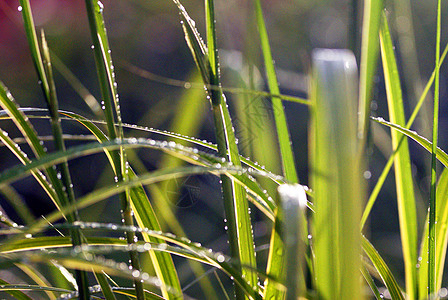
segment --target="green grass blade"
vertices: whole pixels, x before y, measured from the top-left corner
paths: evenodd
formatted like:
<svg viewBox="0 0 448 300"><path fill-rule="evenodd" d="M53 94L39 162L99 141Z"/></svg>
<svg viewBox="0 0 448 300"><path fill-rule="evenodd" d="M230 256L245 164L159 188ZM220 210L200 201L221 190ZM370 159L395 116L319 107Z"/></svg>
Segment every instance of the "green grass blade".
<svg viewBox="0 0 448 300"><path fill-rule="evenodd" d="M393 164L394 159L397 152L404 138L402 137L396 148L386 164L370 196L362 217L361 224L361 228L363 228L372 208L389 172ZM421 96L411 116L406 124L405 128L409 129L412 125L416 118L419 111L422 106L431 87L434 81L435 76L435 72L434 70L425 87ZM436 69L440 68L440 67L448 53L448 44L445 48L440 60L440 62Z"/></svg>
<svg viewBox="0 0 448 300"><path fill-rule="evenodd" d="M45 276L34 267L32 266L21 264L15 264L15 266L23 272L34 282L38 285L44 287L50 287L51 285ZM50 300L52 300L56 299L55 293L53 293L49 291L46 292Z"/></svg>
<svg viewBox="0 0 448 300"><path fill-rule="evenodd" d="M358 111L359 109L358 123L358 134L365 142L368 129L369 116L370 112L370 102L374 84L374 76L376 71L379 48L379 40L378 36L381 20L381 12L383 8L383 0L366 0L364 3L364 10L362 31L360 73L359 98Z"/></svg>
<svg viewBox="0 0 448 300"><path fill-rule="evenodd" d="M228 227L228 234L232 257L236 258L241 264L251 268L243 268L242 272L254 288L258 288L258 281L256 273L251 270L256 270L256 263L252 231L245 192L241 186L226 176L222 176L223 198ZM206 47L197 30L193 22L179 1L174 0L181 14L183 20L182 22L187 43L190 48L192 55L203 78L204 86L220 86L218 54L217 52L213 1L206 1L206 18L207 40L208 48ZM225 99L221 89L210 89L206 91L211 102L215 127L215 133L218 143L218 154L236 166L241 166L232 123ZM245 297L239 286L236 286L236 292L238 300Z"/></svg>
<svg viewBox="0 0 448 300"><path fill-rule="evenodd" d="M107 125L109 138L114 139L116 138L123 139L123 133L122 122L117 88L109 45L102 13L104 8L102 3L98 1L86 0L86 5L94 51L97 73L98 75ZM128 180L127 171L127 163L126 154L122 147L117 151L112 151L111 155L118 183L119 182ZM130 195L128 190L125 191L119 195L123 224L133 226L133 220ZM138 254L134 251L129 251L132 267L135 270L140 271L140 264ZM134 284L136 291L137 299L141 300L144 299L143 284L138 280L134 280ZM164 286L179 286L178 280L171 282L166 282L163 274L158 274ZM130 232L125 234L129 244L132 245L137 238L134 233ZM164 297L169 297L169 293L165 290L163 290ZM118 131L115 126L115 117L118 124ZM172 275L174 268L168 274Z"/></svg>
<svg viewBox="0 0 448 300"><path fill-rule="evenodd" d="M257 269L251 221L249 211L246 192L241 185L230 179L230 177L222 177L224 198L228 228L229 240L232 251L232 256L239 258L241 265L250 268L243 267L242 271L242 275L254 289L258 289L258 275L253 271ZM225 97L222 90L208 92L211 98L213 113L215 124L215 133L218 143L218 152L221 157L224 157L235 166L240 167L239 153L233 127L232 121L227 106ZM216 19L214 13L214 0L206 0L206 17L207 43L209 54L209 63L210 84L214 86L221 86L219 74L219 64L216 33ZM237 289L237 298L242 298Z"/></svg>
<svg viewBox="0 0 448 300"><path fill-rule="evenodd" d="M288 130L286 117L281 99L276 96L271 98L277 134L280 150L280 156L283 173L287 180L293 183L299 181L297 174L289 131ZM280 91L274 65L267 31L264 19L260 0L254 1L256 17L264 61L265 70L270 93L273 94L280 94ZM276 278L280 278L286 276L282 272L284 260L278 258L276 252L283 252L282 248L284 247L283 242L277 230L277 223L282 224L283 220L277 215L275 226L273 226L270 251L269 253L267 273ZM265 283L265 291L264 296L266 299L277 298L283 298L284 292L277 289L267 280ZM304 220L303 224L307 224ZM306 225L303 226L306 230Z"/></svg>
<svg viewBox="0 0 448 300"><path fill-rule="evenodd" d="M106 300L116 300L116 298L108 281L106 277L103 273L99 273L99 272L94 274L97 281L101 288L102 292L103 295Z"/></svg>
<svg viewBox="0 0 448 300"><path fill-rule="evenodd" d="M319 297L327 299L362 299L362 290L359 282L361 265L360 256L361 243L359 233L359 223L365 195L362 174L363 162L359 153L360 147L357 132L357 111L356 107L357 81L356 61L352 53L346 50L332 50L320 49L313 53L313 79L312 83L313 103L311 117L310 147L312 185L315 193L314 200L315 210L313 226L313 236L316 289Z"/></svg>
<svg viewBox="0 0 448 300"><path fill-rule="evenodd" d="M365 266L362 266L361 269L363 276L374 294L375 298L378 300L379 300L383 299L373 279L368 271Z"/></svg>
<svg viewBox="0 0 448 300"><path fill-rule="evenodd" d="M436 256L435 269L436 275L435 279L436 283L436 291L440 290L442 286L442 281L448 241L448 205L447 201L438 201L436 209L436 238L437 242L436 247ZM423 299L428 296L427 290L428 284L428 263L424 263L428 261L428 238L429 233L428 220L428 215L425 224L425 228L422 236L422 240L419 261L420 268L419 269L419 297ZM445 169L440 176L437 187L437 199L447 199L448 195L448 169Z"/></svg>
<svg viewBox="0 0 448 300"><path fill-rule="evenodd" d="M302 277L303 271L303 263L305 260L305 249L304 244L301 238L302 235L300 231L303 230L303 221L305 205L307 201L305 192L302 186L297 184L293 185L281 185L278 189L281 199L282 204L281 211L284 222L282 235L284 242L284 254L281 247L279 253L277 248L276 256L284 256L284 260L287 264L281 264L285 270L279 270L286 274L285 280L286 290L286 299L297 299L306 292L306 279ZM283 298L283 293L278 292L277 295Z"/></svg>
<svg viewBox="0 0 448 300"><path fill-rule="evenodd" d="M48 85L47 105L50 113L52 130L54 139L55 148L59 151L65 151L65 146L58 109L58 104L55 84L53 76L51 61L49 49L45 37L43 30L41 33L41 39L43 55L43 59L42 63L44 68L44 73L40 75L45 77ZM62 163L56 166L57 171L61 178L64 189L66 192L66 202L63 206L70 204L75 205L76 203L73 186L67 161L63 161ZM79 287L79 295L80 299L88 299L89 295L87 273L83 271L76 270L76 276ZM72 238L74 247L79 246L83 244L81 231L74 229L70 233ZM76 210L67 216L68 223L69 222L79 221L78 211Z"/></svg>
<svg viewBox="0 0 448 300"><path fill-rule="evenodd" d="M0 184L6 184L12 181L22 178L34 170L48 166L65 160L97 153L104 151L110 151L122 147L134 148L143 147L159 150L189 162L199 165L213 167L221 165L225 167L221 158L196 150L198 149L189 148L173 143L169 144L163 141L157 141L149 139L135 139L131 138L120 141L107 141L100 144L96 143L91 143L78 146L72 147L63 152L57 152L49 154L41 159L30 162L24 166L16 166L0 174ZM258 190L260 187L253 181L246 182L246 178L250 175L262 176L268 178L277 178L279 177L269 173L250 168L245 169L237 167L240 172L228 174L250 191L258 199L253 202L263 213L276 208L263 191ZM272 214L266 213L267 216L273 218Z"/></svg>
<svg viewBox="0 0 448 300"><path fill-rule="evenodd" d="M387 288L393 300L403 300L405 299L402 293L398 284L388 266L384 261L376 250L370 242L362 235L362 246L364 251L372 262L381 277L383 282Z"/></svg>
<svg viewBox="0 0 448 300"><path fill-rule="evenodd" d="M243 288L246 293L252 299L261 299L260 295L244 279L233 261L221 253L217 253L185 238L180 238L168 233L164 233L144 228L131 227L112 224L91 223L79 222L74 225L67 225L59 227L78 227L87 230L125 231L129 230L146 234L155 240L159 240L159 243L139 243L135 246L142 251L150 248L157 252L170 253L205 264L212 266L235 278L235 282ZM41 249L57 249L70 247L70 242L69 238L63 237L38 237L30 239L23 239L4 247L2 253L7 254L11 254L24 255L33 251ZM95 251L96 247L106 252L126 251L126 241L115 238L91 237L87 239L89 246L85 246L87 251ZM166 243L173 244L177 246L170 246ZM58 252L62 254L66 252Z"/></svg>
<svg viewBox="0 0 448 300"><path fill-rule="evenodd" d="M431 187L430 194L429 217L429 221L428 250L429 254L428 261L429 266L428 271L428 297L430 298L437 292L436 287L437 283L436 278L436 265L437 261L436 252L437 247L436 232L436 206L437 200L436 185L437 181L436 158L438 138L439 114L440 73L438 67L435 74L434 89L433 123L432 147L431 158ZM441 0L438 0L437 8L436 51L435 66L439 66L440 56L441 23Z"/></svg>
<svg viewBox="0 0 448 300"><path fill-rule="evenodd" d="M32 300L32 298L31 298L25 294L21 291L17 290L10 290L6 292L15 298L13 299L22 300ZM10 284L8 282L1 279L0 280L0 284L2 285L6 285Z"/></svg>
<svg viewBox="0 0 448 300"><path fill-rule="evenodd" d="M390 122L388 122L381 118L371 118L375 121L379 123L390 127L402 133L408 137L412 139L422 146L426 150L431 153L432 149L432 144L430 141L423 137L419 135L415 132ZM448 154L443 151L442 149L438 148L437 147L436 157L447 169L448 167Z"/></svg>
<svg viewBox="0 0 448 300"><path fill-rule="evenodd" d="M399 214L402 248L405 266L406 288L407 296L411 299L415 299L417 294L417 271L416 267L417 257L417 219L412 175L409 149L406 139L395 156L394 162L397 194L397 203ZM383 13L380 34L380 42L387 96L389 112L391 122L401 126L405 126L405 118L400 79L395 58L393 45L385 13ZM396 150L402 136L399 132L393 130L391 134L392 138L392 146Z"/></svg>
<svg viewBox="0 0 448 300"><path fill-rule="evenodd" d="M272 106L274 111L275 121L280 148L282 162L282 166L285 177L292 183L298 182L298 177L297 175L291 141L287 125L285 113L281 99L272 96ZM260 0L255 0L255 9L260 37L262 52L263 50L264 61L269 89L272 94L279 95L280 91L277 79L267 32L262 11Z"/></svg>

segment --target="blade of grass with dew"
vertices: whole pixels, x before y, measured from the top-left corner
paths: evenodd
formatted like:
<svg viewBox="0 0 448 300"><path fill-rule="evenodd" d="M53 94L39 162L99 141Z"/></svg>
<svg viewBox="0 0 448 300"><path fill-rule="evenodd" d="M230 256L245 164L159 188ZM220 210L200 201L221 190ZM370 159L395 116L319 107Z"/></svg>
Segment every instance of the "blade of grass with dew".
<svg viewBox="0 0 448 300"><path fill-rule="evenodd" d="M271 98L277 134L278 141L280 149L280 156L283 173L287 180L297 184L299 180L297 175L291 141L288 129L287 122L281 98L273 97ZM255 11L259 34L261 43L261 47L264 59L264 63L269 89L272 94L280 94L279 88L272 55L260 0L254 0ZM282 239L277 229L277 223L282 225L283 221L280 216L276 216L275 223L272 230L268 263L267 273L276 278L284 278L285 274L282 270L285 263L284 256L280 259L276 258L277 254L284 252ZM265 289L264 298L270 299L273 297L282 298L285 294L271 285L269 279L265 283ZM302 234L307 235L305 218L303 216L303 229ZM303 270L298 271L303 272Z"/></svg>
<svg viewBox="0 0 448 300"><path fill-rule="evenodd" d="M31 298L22 292L20 291L14 290L10 290L6 292L15 298L13 299L22 300L32 300L32 298ZM10 284L8 282L3 280L4 279L0 279L0 284L2 285L6 285Z"/></svg>
<svg viewBox="0 0 448 300"><path fill-rule="evenodd" d="M39 286L44 287L51 287L51 285L48 281L44 275L35 268L33 266L17 263L14 265L29 277L29 278ZM45 292L50 300L55 300L56 298L56 294L49 291Z"/></svg>
<svg viewBox="0 0 448 300"><path fill-rule="evenodd" d="M148 174L144 174L134 180L120 183L117 185L108 186L94 191L80 198L78 202L78 209L84 208L99 202L110 197L118 194L128 188L141 185L147 185L163 181L164 180L191 175L211 173L217 176L224 174L241 172L241 170L232 166L210 167L188 166L190 167L182 167L170 170L158 170ZM46 227L49 223L53 223L61 218L66 213L76 208L74 207L63 208L61 211L56 211L50 214L46 219L38 220L26 230L23 231L15 237L10 239L8 243L10 246L10 244L15 242L27 234L32 234L38 232L41 228ZM0 251L9 245L1 244L0 247Z"/></svg>
<svg viewBox="0 0 448 300"><path fill-rule="evenodd" d="M415 203L414 189L408 143L405 139L402 145L395 156L394 163L395 177L397 196L397 202L402 245L402 249L405 267L406 289L408 299L415 299L417 295L417 271L416 267L417 257L417 217ZM391 122L401 126L405 126L405 119L403 101L401 89L401 82L399 76L391 36L386 15L383 11L380 33L380 43L382 58L388 106ZM393 129L391 133L392 139L392 147L396 149L402 135Z"/></svg>
<svg viewBox="0 0 448 300"><path fill-rule="evenodd" d="M25 114L18 109L18 105L15 101L12 95L6 87L0 81L0 104L21 132L34 153L36 157L42 157L46 154L43 146L42 146L37 134L32 125ZM59 186L54 184L53 180L57 178L56 173L51 167L46 170L48 176L41 174L35 174L36 179L43 188L58 209L60 208L61 204L59 197L60 197L60 192L50 187L49 182L45 179L47 176L55 188ZM29 160L26 153L22 152L18 146L11 139L6 132L1 131L1 140L14 154L24 164L30 161Z"/></svg>
<svg viewBox="0 0 448 300"><path fill-rule="evenodd" d="M105 141L100 144L96 143L85 144L78 146L72 147L63 152L58 152L52 153L38 160L33 161L24 166L16 166L11 168L0 174L0 186L23 177L34 170L39 168L43 168L55 163L65 160L101 152L105 150L111 150L116 149L122 146L134 148L139 147L145 147L162 151L197 165L209 166L214 166L218 163L222 163L222 159L218 157L205 153L201 152L196 149L189 148L173 143L169 146L166 142L157 141L149 139L135 139L131 138L120 141ZM228 174L231 176L246 188L253 193L255 199L254 204L269 217L273 218L271 207L274 208L268 197L264 202L265 194L261 193L257 190L252 190L254 185L258 187L252 179L247 183L245 178L249 178L249 175L256 175L270 178L277 175L250 168L246 169L237 167L238 172Z"/></svg>
<svg viewBox="0 0 448 300"><path fill-rule="evenodd" d="M383 8L383 0L365 0L364 5L361 48L360 74L359 93L359 99L358 108L359 112L358 121L358 134L365 144L368 128L371 97L374 84L374 78L377 66L377 62L379 51L379 40L378 36L381 20L381 11ZM364 144L361 149L364 150Z"/></svg>
<svg viewBox="0 0 448 300"><path fill-rule="evenodd" d="M29 0L20 0L20 4L22 8L22 15L28 43L30 47L32 59L35 66L44 95L52 118L51 122L54 140L56 149L62 151L65 149L64 143L62 137L62 131L60 125L54 81L52 76L51 65L48 48L44 37L42 33L42 48L45 55L42 57L36 33ZM47 171L51 181L56 190L60 202L63 207L75 203L74 194L67 163L63 162L58 167L58 174L52 169ZM75 270L79 291L79 295L80 299L89 299L89 294L87 276L87 272ZM77 229L70 233L72 237L74 247L82 244L82 239L81 234ZM78 220L77 212L76 210L66 216L68 222L72 222ZM60 182L59 178L63 179Z"/></svg>
<svg viewBox="0 0 448 300"><path fill-rule="evenodd" d="M408 137L412 139L422 146L426 150L431 153L432 149L432 142L431 142L427 139L426 138L419 135L414 131L405 128L393 123L383 120L385 119L379 118L373 118L371 119L379 123L392 128L402 133ZM447 168L448 168L448 154L438 147L437 150L436 154L436 158Z"/></svg>
<svg viewBox="0 0 448 300"><path fill-rule="evenodd" d="M48 91L46 94L46 98L47 106L49 110L51 119L51 124L54 140L55 149L58 151L65 152L65 145L62 133L61 122L59 117L57 95L52 70L51 60L48 46L43 31L41 31L41 42L43 57L41 64L43 65L43 73L39 72L39 77L42 79L42 82L46 81L48 85L41 85L45 88L48 87ZM74 190L67 161L63 161L63 162L55 166L58 173L58 177L60 177L67 197L63 205L65 206L69 204L76 205ZM75 272L79 288L79 295L80 299L88 299L90 294L88 286L87 272L77 271ZM72 238L74 247L83 245L82 234L78 229L69 230ZM71 223L79 220L78 211L75 210L67 216L67 221ZM38 57L33 57L34 60L39 59L39 55Z"/></svg>
<svg viewBox="0 0 448 300"><path fill-rule="evenodd" d="M381 257L377 251L369 241L362 235L362 247L364 251L367 255L375 267L381 277L383 282L387 288L391 296L391 299L398 300L403 300L405 299L402 293L398 284L388 266Z"/></svg>
<svg viewBox="0 0 448 300"><path fill-rule="evenodd" d="M400 140L397 147L387 162L370 196L363 214L361 222L361 228L363 228L365 224L379 193L392 166L396 154L401 144L405 137L403 136ZM424 89L424 90L411 116L406 124L405 128L408 129L411 127L416 118L419 111L423 104L434 81L435 75L435 70L434 70ZM446 46L440 60L440 62L436 69L440 68L440 67L448 53L448 44Z"/></svg>
<svg viewBox="0 0 448 300"><path fill-rule="evenodd" d="M442 286L442 281L448 241L448 226L447 228L448 220L448 201L438 201L436 209L436 238L437 242L436 247L436 256L435 269L436 275L435 279L436 283L436 291L440 290ZM428 284L428 264L424 262L428 261L428 239L429 231L428 222L429 216L427 216L422 237L420 255L418 262L420 266L419 270L419 296L422 300L428 296L427 290ZM441 199L444 200L448 198L448 169L444 169L439 179L437 187L437 199Z"/></svg>
<svg viewBox="0 0 448 300"><path fill-rule="evenodd" d="M243 267L242 271L242 275L254 289L258 289L258 278L257 273L253 271L257 269L253 233L246 193L242 186L226 176L221 178L223 183L224 203L229 231L229 240L233 254L231 255L239 258L239 262ZM209 92L213 113L215 125L215 132L218 143L218 153L227 160L237 167L241 167L241 163L239 159L239 152L229 111L227 107L226 99L221 89ZM220 77L219 61L216 34L216 21L214 7L214 0L205 0L206 20L206 29L208 53L209 65L209 82L203 81L214 86L221 86ZM231 241L236 237L236 243ZM233 231L230 227L235 227ZM249 267L248 270L243 266Z"/></svg>
<svg viewBox="0 0 448 300"><path fill-rule="evenodd" d="M86 0L86 8L89 21L91 37L93 42L93 47L97 72L103 101L102 102L104 109L108 132L110 139L123 138L122 122L114 70L112 63L111 55L103 17L103 5L100 1ZM121 147L118 151L112 151L111 154L115 171L117 182L128 181L128 169L125 151ZM125 225L133 226L132 205L129 190L125 190L119 195L122 218ZM162 286L172 286L177 290L180 286L174 266L171 262L165 273L159 273L157 274L162 282ZM136 271L140 272L140 264L138 254L134 251L129 251L132 268ZM143 283L136 279L134 285L136 291L137 299L144 300ZM126 238L131 246L137 238L133 232L125 232ZM165 297L170 297L169 292L162 287L162 292ZM118 122L118 131L115 127L115 116ZM159 265L159 261L154 261L154 265ZM172 281L173 277L176 280Z"/></svg>
<svg viewBox="0 0 448 300"><path fill-rule="evenodd" d="M434 94L433 117L432 140L431 165L431 185L430 194L429 217L428 223L429 227L428 244L428 265L429 263L428 272L428 297L431 298L437 292L436 287L437 283L436 278L436 265L437 261L436 252L437 244L436 235L436 211L437 195L436 191L437 183L436 157L438 138L439 114L439 104L440 74L439 69L436 69L434 84ZM441 0L437 0L437 17L436 40L435 67L439 65L440 57L441 22Z"/></svg>
<svg viewBox="0 0 448 300"><path fill-rule="evenodd" d="M225 212L227 220L229 241L232 256L243 265L251 267L250 269L242 268L242 272L247 279L254 288L258 288L258 281L256 273L251 270L256 270L256 263L253 239L247 200L246 195L242 187L226 176L221 176L222 183ZM219 71L219 65L216 43L215 22L213 1L206 1L206 8L207 48L201 38L195 26L193 21L178 0L173 0L177 6L181 14L183 27L186 40L201 74L205 85L220 86ZM220 90L207 90L208 97L211 102L215 127L215 133L218 143L218 154L236 166L241 165L233 127L224 94ZM244 295L239 286L235 286L237 299L243 299Z"/></svg>
<svg viewBox="0 0 448 300"><path fill-rule="evenodd" d="M156 251L161 252L168 252L185 258L194 260L214 267L221 270L230 277L234 277L237 284L239 284L252 299L261 299L260 295L246 282L231 259L218 252L214 252L210 249L205 248L194 242L182 237L177 237L172 234L142 228L123 226L113 224L109 224L78 222L74 227L95 230L123 231L130 230L137 232L145 233L162 242L156 243L143 243L139 242L136 246L141 251L146 251L147 248L152 248ZM70 239L63 237L39 237L31 239L23 239L4 249L1 253L15 254L23 256L25 253L40 249L46 249L56 251L58 249L70 247ZM126 241L115 238L108 238L90 237L88 241L90 251L94 253L96 248L106 250L106 252L116 252L117 250L126 251ZM177 247L167 245L166 243L175 244ZM70 227L69 224L64 227ZM66 252L60 252L61 255Z"/></svg>
<svg viewBox="0 0 448 300"><path fill-rule="evenodd" d="M250 198L267 216L273 220L272 211L275 209L276 205L271 198L258 184L253 178L249 177L245 174L240 175L234 174L231 176L251 191ZM67 120L76 120L94 134L95 138L101 141L107 141L108 139L100 129L93 124L105 124L105 121L89 120L75 113L64 111L59 112L67 116L68 116ZM178 139L216 151L217 149L215 145L193 138L159 130L134 125L124 124L125 127L151 132ZM269 171L263 166L240 155L241 162L248 167L261 174L266 174L266 177L278 185L288 182L280 176L276 175ZM215 164L222 162L221 159L217 159L203 152L204 155L199 155L201 161ZM27 114L27 117L32 118L49 118L45 116L35 116ZM47 111L44 109L25 109L28 113L32 111ZM307 187L305 187L307 194L312 197L312 191ZM112 160L109 151L105 151L105 152L111 162ZM312 203L308 202L307 205L312 211ZM193 158L190 162L195 163L199 162Z"/></svg>
<svg viewBox="0 0 448 300"><path fill-rule="evenodd" d="M94 255L88 255L83 257L79 256L74 256L72 252L66 252L63 253L56 251L50 254L41 252L28 253L25 257L22 253L19 255L8 254L8 258L0 257L0 263L4 263L4 261L18 262L29 261L29 263L47 263L53 260L59 264L71 269L76 269L78 270L99 272L104 271L111 275L126 279L132 279L137 278L144 283L145 283L157 288L160 286L160 280L154 277L150 277L148 274L136 273L135 270L129 269L128 265L124 263L119 263L109 259L105 265L105 258L99 258ZM170 290L170 292L178 297L181 297L181 295L168 286L163 288Z"/></svg>
<svg viewBox="0 0 448 300"><path fill-rule="evenodd" d="M279 143L282 163L282 168L285 175L286 179L293 183L298 183L298 178L296 170L293 152L284 110L283 105L280 98L272 97L272 105L274 112L275 121ZM275 95L280 95L280 90L278 84L270 46L261 6L260 0L255 0L255 9L263 54L264 58L266 73L270 92Z"/></svg>
<svg viewBox="0 0 448 300"><path fill-rule="evenodd" d="M357 131L357 111L356 106L357 96L357 73L355 56L349 51L343 50L316 49L313 55L313 79L312 83L313 101L310 126L310 138L311 176L315 195L314 200L315 208L313 232L313 236L316 289L319 297L327 299L363 299L362 286L359 281L361 275L359 271L361 266L360 253L361 247L359 222L361 218L361 210L365 196L365 183L362 177L363 161L359 151L360 147Z"/></svg>
<svg viewBox="0 0 448 300"><path fill-rule="evenodd" d="M105 275L101 272L96 272L98 273L94 273L96 280L99 284L103 295L106 300L116 300L116 298L108 281Z"/></svg>

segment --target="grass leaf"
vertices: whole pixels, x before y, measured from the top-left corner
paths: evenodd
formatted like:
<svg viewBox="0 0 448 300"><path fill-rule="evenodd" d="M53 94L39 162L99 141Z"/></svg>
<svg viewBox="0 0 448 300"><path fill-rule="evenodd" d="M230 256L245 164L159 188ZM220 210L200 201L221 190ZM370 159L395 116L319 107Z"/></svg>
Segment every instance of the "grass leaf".
<svg viewBox="0 0 448 300"><path fill-rule="evenodd" d="M312 83L313 103L311 115L310 149L311 163L310 167L314 197L315 213L313 217L313 239L316 288L320 297L327 299L348 298L358 299L362 297L361 288L359 281L361 264L359 251L361 243L359 233L359 223L365 194L362 176L363 161L361 155L356 123L357 117L356 102L357 84L356 62L352 53L346 50L339 50L317 49L313 54L313 79Z"/></svg>
<svg viewBox="0 0 448 300"><path fill-rule="evenodd" d="M406 291L411 300L416 297L417 289L417 271L416 267L417 257L417 217L415 203L414 188L411 167L409 149L406 139L402 144L396 155L394 160L397 196L402 246L405 267L406 283ZM380 37L380 41L388 105L391 122L401 126L405 126L405 118L400 79L395 58L393 45L385 13L383 13L381 25ZM395 150L400 142L401 134L393 129L392 134L392 145Z"/></svg>
<svg viewBox="0 0 448 300"><path fill-rule="evenodd" d="M373 246L363 235L362 237L362 246L364 251L372 262L376 269L380 275L391 296L395 300L403 300L405 299L401 291L399 286L392 273L387 265Z"/></svg>

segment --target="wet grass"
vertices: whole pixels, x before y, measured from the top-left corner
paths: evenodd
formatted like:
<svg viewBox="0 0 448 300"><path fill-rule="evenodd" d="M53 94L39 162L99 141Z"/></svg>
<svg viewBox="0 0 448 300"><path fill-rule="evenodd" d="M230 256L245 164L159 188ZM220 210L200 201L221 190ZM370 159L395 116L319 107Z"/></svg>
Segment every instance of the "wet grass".
<svg viewBox="0 0 448 300"><path fill-rule="evenodd" d="M22 220L16 222L1 214L0 291L16 299L130 299L180 299L190 297L253 299L345 299L382 298L388 295L393 299L436 299L440 296L447 245L448 205L443 201L448 195L448 176L445 169L439 177L436 171L436 160L448 167L448 155L437 146L440 69L448 50L440 54L441 26L441 0L437 7L436 57L434 71L409 119L405 115L406 105L402 90L403 76L399 71L389 20L382 1L364 1L359 69L355 55L349 50L317 49L311 55L309 100L281 94L261 1L254 0L251 7L255 35L247 36L259 43L268 91L258 91L253 67L247 81L243 74L238 74L244 87L227 87L222 84L214 0L205 0L205 40L182 2L173 0L188 47L198 70L190 76L201 84L167 79L126 63L125 68L150 79L186 88L175 114L172 132L123 123L119 95L103 12L105 8L100 2L85 0L89 28L101 100L92 104L93 96L52 54L43 30L37 34L29 1L20 0L20 10L31 54L47 108L22 108L4 84L0 84L0 118L16 127L22 136L12 137L2 129L0 135L4 148L18 159L18 165L0 170L0 186L2 194ZM175 207L169 205L177 196L167 192L177 188L177 179L208 173L219 178L228 250L211 249L189 239L189 229L180 219ZM397 205L405 275L402 279L369 241L366 223L392 165L394 169ZM391 130L392 154L371 193L365 178L369 163L366 157L371 126L370 108L376 73L383 72L389 115L373 120ZM267 97L274 119L261 118L269 129L263 132L264 140L251 141L245 150L237 141L237 125L228 106L241 110L245 107L227 103L226 94ZM298 177L293 145L304 141L292 141L284 104L286 100L309 109L309 167L310 187L302 184ZM423 232L419 232L416 193L407 138L414 140L432 155L429 211ZM111 171L106 173L109 183L81 196L75 196L78 187L72 183L72 168L76 158L92 159L94 165L96 156L105 156ZM56 63L77 90L87 98L97 120L72 112L59 110L52 60ZM43 217L34 218L29 207L20 205L14 183L31 175L54 206L54 211ZM432 85L434 89L432 142L410 129ZM115 221L101 223L101 218L91 221L83 220L82 213L111 199L118 202ZM211 107L208 112L213 120L216 145L194 137L199 131L202 120L194 113L203 106ZM156 168L147 171L138 149L165 154ZM252 228L259 219L266 224L270 236L265 245L258 245ZM90 135L69 135L64 133L61 122L78 122ZM34 120L49 120L52 132L50 137L41 136ZM180 260L187 261L195 277L193 282L184 282ZM28 275L25 282L8 282L2 275L19 271ZM124 134L126 128L135 133L152 132L161 138L156 140ZM185 289L199 282L201 295L190 295ZM269 250L261 259L256 255L260 246ZM82 140L77 146L65 146L70 140ZM49 152L45 146L49 139L55 148ZM251 117L238 111L242 119ZM353 37L352 49L358 39Z"/></svg>

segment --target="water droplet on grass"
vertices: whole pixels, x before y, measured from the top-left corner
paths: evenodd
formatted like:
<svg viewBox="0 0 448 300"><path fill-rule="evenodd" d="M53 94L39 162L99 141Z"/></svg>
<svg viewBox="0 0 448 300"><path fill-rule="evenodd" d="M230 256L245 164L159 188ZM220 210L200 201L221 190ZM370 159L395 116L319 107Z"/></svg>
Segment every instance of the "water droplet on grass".
<svg viewBox="0 0 448 300"><path fill-rule="evenodd" d="M17 8L20 13L23 9L23 7L22 6L18 6L18 8Z"/></svg>

